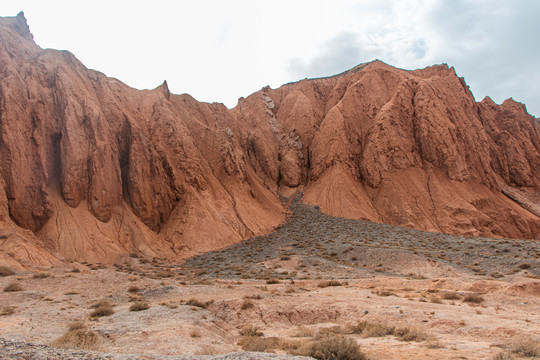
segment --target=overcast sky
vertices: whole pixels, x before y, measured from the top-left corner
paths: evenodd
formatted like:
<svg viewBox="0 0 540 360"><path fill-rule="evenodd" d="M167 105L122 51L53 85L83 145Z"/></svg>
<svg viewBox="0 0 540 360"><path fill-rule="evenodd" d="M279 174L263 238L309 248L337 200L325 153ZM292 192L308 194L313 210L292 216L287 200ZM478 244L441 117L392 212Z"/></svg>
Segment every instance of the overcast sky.
<svg viewBox="0 0 540 360"><path fill-rule="evenodd" d="M413 69L446 62L466 79L478 102L488 94L497 104L510 97L524 103L532 114L540 117L540 0L398 0L394 1L374 0L353 1L349 0L319 1L315 0L177 1L154 0L150 1L109 1L1 0L0 11L1 16L15 16L20 10L24 11L36 43L45 48L66 49L74 53L85 65L118 79L135 88L154 88L166 80L172 93L189 93L200 101L223 102L229 107L235 106L239 97L248 95L267 85L274 87L299 79L332 75L377 58L400 68Z"/></svg>

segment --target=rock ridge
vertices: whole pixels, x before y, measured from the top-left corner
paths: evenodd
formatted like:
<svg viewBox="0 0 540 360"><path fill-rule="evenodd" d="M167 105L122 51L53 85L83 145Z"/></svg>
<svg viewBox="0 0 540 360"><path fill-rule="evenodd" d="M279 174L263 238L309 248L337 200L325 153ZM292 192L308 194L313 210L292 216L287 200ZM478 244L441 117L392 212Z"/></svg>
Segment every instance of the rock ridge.
<svg viewBox="0 0 540 360"><path fill-rule="evenodd" d="M237 106L229 111L223 104L198 102L190 96L171 94L166 81L154 90L137 90L84 66L70 52L40 49L34 42L23 13L14 18L0 18L0 228L8 235L0 248L0 261L15 264L35 263L50 264L58 258L111 263L132 254L177 259L230 245L253 235L268 233L286 219L287 207L279 198L303 191L303 202L316 205L330 215L394 224L418 229L466 235L540 239L540 219L536 211L540 189L540 122L526 111L525 106L510 99L498 106L489 97L477 103L465 82L446 63L412 71L395 68L378 60L361 65L333 77L303 80L273 89L267 87L239 101Z"/></svg>

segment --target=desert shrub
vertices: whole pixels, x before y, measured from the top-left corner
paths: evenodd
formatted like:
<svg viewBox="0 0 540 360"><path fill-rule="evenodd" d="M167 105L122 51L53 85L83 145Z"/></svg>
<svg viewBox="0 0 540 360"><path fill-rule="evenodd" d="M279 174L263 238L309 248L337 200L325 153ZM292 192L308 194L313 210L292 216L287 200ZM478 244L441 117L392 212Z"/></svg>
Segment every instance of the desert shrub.
<svg viewBox="0 0 540 360"><path fill-rule="evenodd" d="M310 350L311 352L311 347L312 341L304 339L288 339L278 338L277 341L277 347L282 350L283 350L289 354L297 356L309 356Z"/></svg>
<svg viewBox="0 0 540 360"><path fill-rule="evenodd" d="M42 279L50 277L52 275L48 272L37 272L39 273L35 273L32 277L35 279Z"/></svg>
<svg viewBox="0 0 540 360"><path fill-rule="evenodd" d="M418 328L411 327L407 327L405 328L400 328L396 329L394 333L400 340L408 342L413 341L419 342L427 340L430 338L424 331Z"/></svg>
<svg viewBox="0 0 540 360"><path fill-rule="evenodd" d="M241 306L241 310L246 310L254 307L254 303L252 301L248 300L244 300L244 301Z"/></svg>
<svg viewBox="0 0 540 360"><path fill-rule="evenodd" d="M69 325L68 331L59 338L55 340L52 344L52 346L62 348L75 348L89 350L99 350L101 347L102 341L98 334L92 331L87 329L83 323L78 322Z"/></svg>
<svg viewBox="0 0 540 360"><path fill-rule="evenodd" d="M395 293L389 290L379 290L381 291L376 291L375 294L382 297L391 296L398 296Z"/></svg>
<svg viewBox="0 0 540 360"><path fill-rule="evenodd" d="M246 351L263 352L267 352L273 349L277 346L277 338L266 338L255 336L243 336L238 343L242 348L242 349Z"/></svg>
<svg viewBox="0 0 540 360"><path fill-rule="evenodd" d="M23 289L21 285L15 282L11 282L10 284L6 285L3 289L4 292L12 292L23 291Z"/></svg>
<svg viewBox="0 0 540 360"><path fill-rule="evenodd" d="M268 280L267 279L266 284L279 284L280 282L280 280L273 278Z"/></svg>
<svg viewBox="0 0 540 360"><path fill-rule="evenodd" d="M77 321L70 323L68 326L68 331L78 330L81 329L85 329L86 327L86 325L81 321Z"/></svg>
<svg viewBox="0 0 540 360"><path fill-rule="evenodd" d="M132 304L129 308L129 311L139 311L146 310L150 308L150 305L145 301L136 301L136 302Z"/></svg>
<svg viewBox="0 0 540 360"><path fill-rule="evenodd" d="M93 312L91 312L90 317L94 318L112 315L114 312L112 304L107 300L100 300L92 305L91 308L95 308Z"/></svg>
<svg viewBox="0 0 540 360"><path fill-rule="evenodd" d="M516 341L511 347L512 352L516 353L522 356L531 357L535 358L540 356L540 338L524 338L524 339Z"/></svg>
<svg viewBox="0 0 540 360"><path fill-rule="evenodd" d="M453 291L448 291L450 292L444 292L442 296L444 300L457 300L461 299L461 296L457 293Z"/></svg>
<svg viewBox="0 0 540 360"><path fill-rule="evenodd" d="M316 359L323 360L362 360L367 359L366 355L360 351L360 347L354 340L339 336L326 336L313 342L310 350L309 355Z"/></svg>
<svg viewBox="0 0 540 360"><path fill-rule="evenodd" d="M526 263L523 263L519 265L518 268L523 270L528 269L532 268L531 267L531 265Z"/></svg>
<svg viewBox="0 0 540 360"><path fill-rule="evenodd" d="M186 305L198 307L205 309L212 303L212 301L204 302L198 300L194 298L192 298L185 302Z"/></svg>
<svg viewBox="0 0 540 360"><path fill-rule="evenodd" d="M328 281L319 282L317 286L321 288L324 288L332 286L340 286L345 285L340 282L341 281L333 280L326 280Z"/></svg>
<svg viewBox="0 0 540 360"><path fill-rule="evenodd" d="M0 266L0 277L10 276L15 274L15 272L10 268L6 266Z"/></svg>
<svg viewBox="0 0 540 360"><path fill-rule="evenodd" d="M396 327L386 325L381 323L372 323L365 321L361 321L356 324L349 326L349 331L355 334L360 335L364 337L381 337L389 335L393 335Z"/></svg>
<svg viewBox="0 0 540 360"><path fill-rule="evenodd" d="M215 355L219 354L219 352L215 347L211 345L206 344L201 347L195 353L195 355Z"/></svg>
<svg viewBox="0 0 540 360"><path fill-rule="evenodd" d="M465 302L478 304L483 302L485 300L482 296L475 294L469 294L464 296L463 301Z"/></svg>
<svg viewBox="0 0 540 360"><path fill-rule="evenodd" d="M171 271L167 270L160 270L155 272L155 277L160 278L169 278L175 276L175 273Z"/></svg>
<svg viewBox="0 0 540 360"><path fill-rule="evenodd" d="M341 326L332 326L328 327L320 328L317 333L316 337L319 338L331 335L344 334L348 332L348 330Z"/></svg>
<svg viewBox="0 0 540 360"><path fill-rule="evenodd" d="M95 309L101 306L112 306L112 305L109 300L103 299L96 301L90 305L90 306L91 309Z"/></svg>
<svg viewBox="0 0 540 360"><path fill-rule="evenodd" d="M138 287L139 286L133 285L129 287L127 291L131 293L136 293L140 291L140 288Z"/></svg>
<svg viewBox="0 0 540 360"><path fill-rule="evenodd" d="M244 299L256 299L254 300L262 299L262 295L258 294L253 294L255 295L248 295L244 296Z"/></svg>
<svg viewBox="0 0 540 360"><path fill-rule="evenodd" d="M241 336L248 337L262 337L264 334L259 327L258 327L251 325L244 325L240 330L239 332Z"/></svg>
<svg viewBox="0 0 540 360"><path fill-rule="evenodd" d="M500 352L502 353L499 353L492 358L492 360L514 360L514 357L510 354L504 352Z"/></svg>
<svg viewBox="0 0 540 360"><path fill-rule="evenodd" d="M16 307L14 306L5 306L1 308L0 309L0 316L7 316L11 315L15 313Z"/></svg>
<svg viewBox="0 0 540 360"><path fill-rule="evenodd" d="M442 303L442 300L438 297L431 297L430 300L431 303L440 304Z"/></svg>
<svg viewBox="0 0 540 360"><path fill-rule="evenodd" d="M311 329L306 328L302 326L300 327L299 327L293 336L294 337L312 337L315 335L315 331Z"/></svg>

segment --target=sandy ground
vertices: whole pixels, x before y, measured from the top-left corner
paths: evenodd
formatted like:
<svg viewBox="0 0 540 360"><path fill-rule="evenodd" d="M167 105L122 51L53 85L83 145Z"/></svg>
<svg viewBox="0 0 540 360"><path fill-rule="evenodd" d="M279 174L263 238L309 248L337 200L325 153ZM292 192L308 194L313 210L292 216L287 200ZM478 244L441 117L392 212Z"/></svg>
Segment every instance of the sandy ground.
<svg viewBox="0 0 540 360"><path fill-rule="evenodd" d="M80 273L67 268L25 272L0 278L0 288L14 282L23 287L22 291L0 293L0 319L1 337L35 343L50 344L64 333L71 322L82 321L102 338L101 350L108 352L153 355L196 355L229 353L243 350L238 344L241 338L240 331L245 325L258 326L265 336L308 341L322 331L333 332L355 339L370 359L490 359L501 353L510 353L518 341L540 335L540 281L535 276L522 273L500 279L475 276L417 278L385 275L339 280L341 286L320 287L324 280L282 280L276 284L267 284L266 280L241 279L198 279L194 277L173 275L164 264L143 262L139 259L130 259L130 263L115 267L91 266L72 264ZM347 327L359 321L420 330L428 338L422 341L404 341L393 335L369 337L347 331ZM91 318L91 304L105 298L114 305L114 315ZM130 311L129 307L137 299L146 301L151 308L141 311ZM468 294L479 294L484 300L478 304L464 302L463 297ZM456 292L460 299L444 300L445 293ZM195 306L185 303L194 298L203 305ZM139 287L139 292L129 292L129 287ZM271 351L282 354L287 352L278 348Z"/></svg>

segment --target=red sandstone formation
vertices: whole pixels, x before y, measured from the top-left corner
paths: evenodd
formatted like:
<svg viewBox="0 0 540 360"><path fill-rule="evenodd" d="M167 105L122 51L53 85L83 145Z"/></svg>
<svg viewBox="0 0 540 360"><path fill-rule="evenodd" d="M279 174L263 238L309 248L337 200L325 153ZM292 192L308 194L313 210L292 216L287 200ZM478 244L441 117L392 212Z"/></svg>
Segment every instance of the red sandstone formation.
<svg viewBox="0 0 540 360"><path fill-rule="evenodd" d="M229 245L253 235L268 232L285 220L286 208L278 196L304 191L303 202L319 205L328 214L456 234L540 239L540 215L538 196L540 189L540 121L527 113L525 106L510 99L498 106L488 98L478 103L454 69L442 64L415 71L400 70L376 60L331 78L304 80L274 89L266 88L242 100L231 111L221 104L200 103L188 95L171 95L165 82L155 90L134 90L119 81L87 68L68 51L44 50L35 44L22 13L14 18L0 18L0 168L0 262L28 262L50 264L57 258L110 262L131 253L175 259Z"/></svg>

